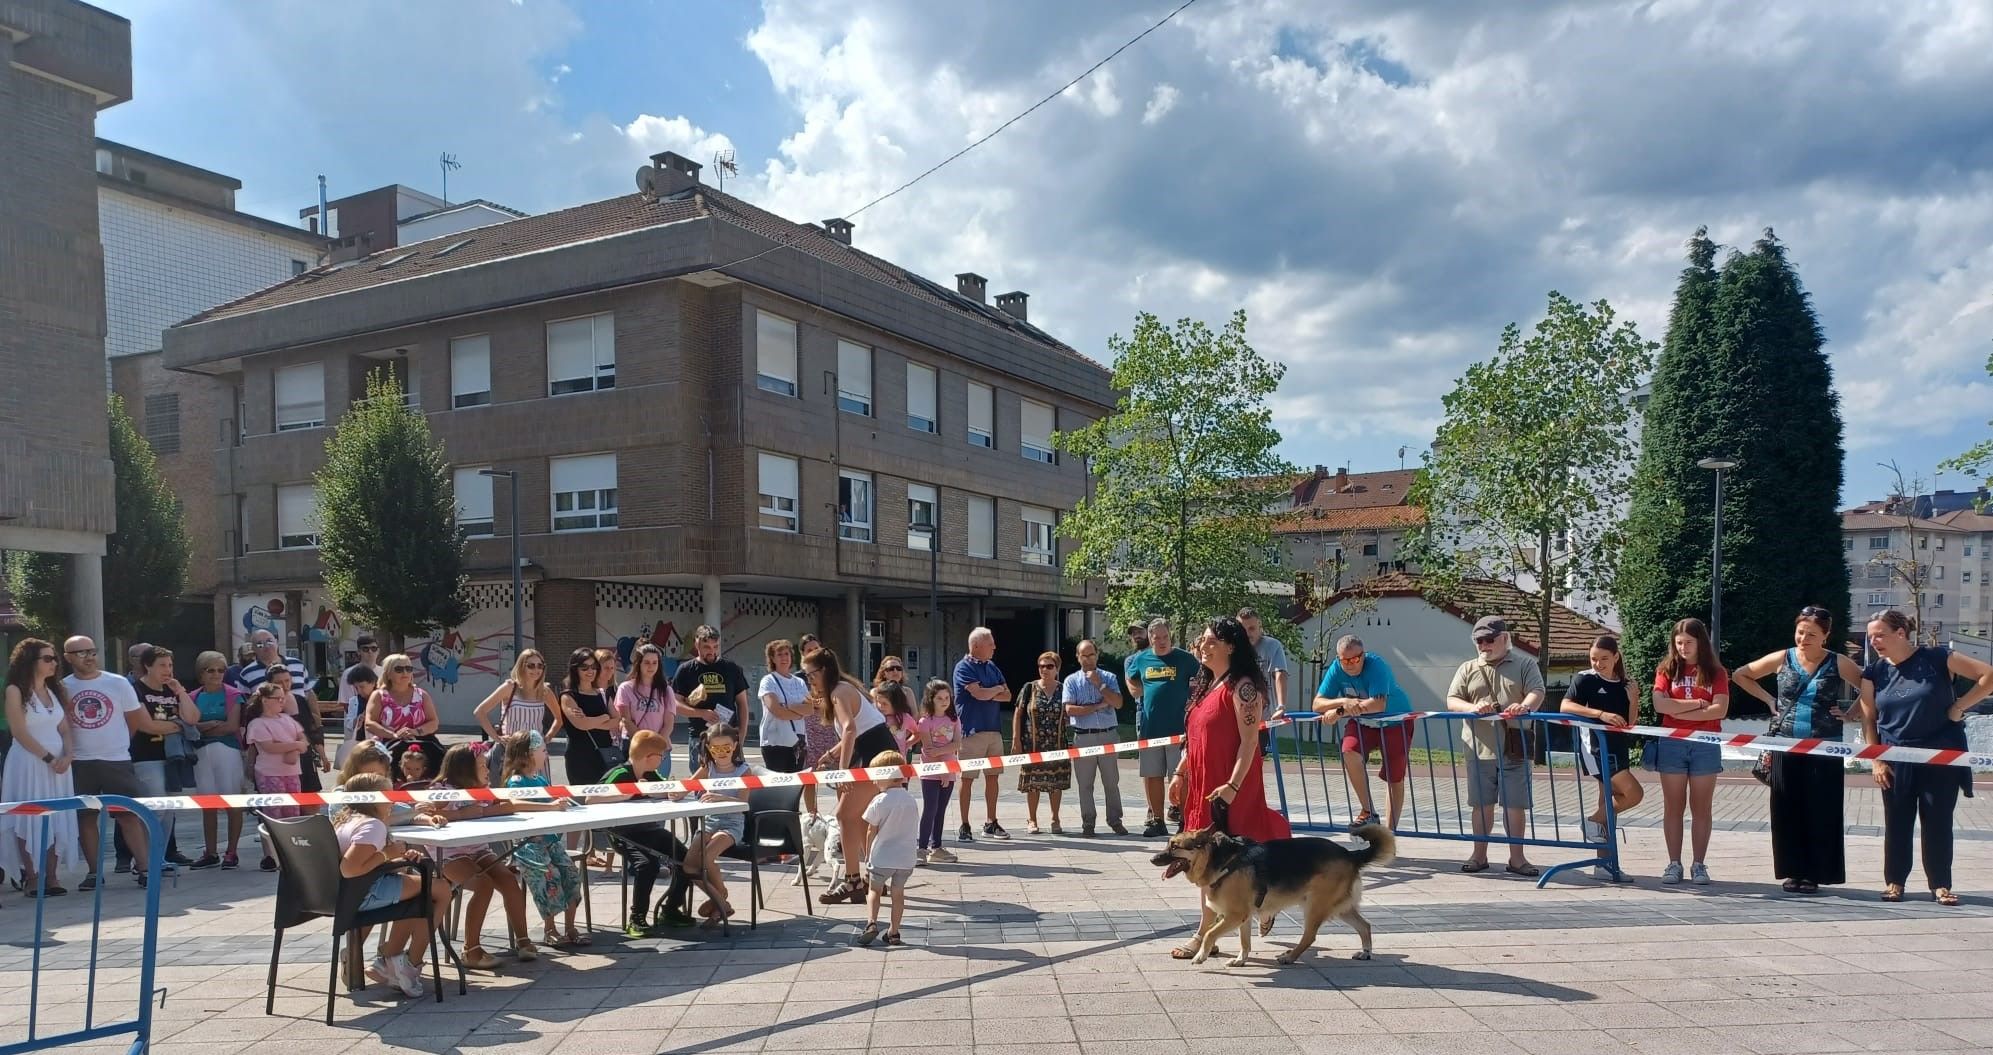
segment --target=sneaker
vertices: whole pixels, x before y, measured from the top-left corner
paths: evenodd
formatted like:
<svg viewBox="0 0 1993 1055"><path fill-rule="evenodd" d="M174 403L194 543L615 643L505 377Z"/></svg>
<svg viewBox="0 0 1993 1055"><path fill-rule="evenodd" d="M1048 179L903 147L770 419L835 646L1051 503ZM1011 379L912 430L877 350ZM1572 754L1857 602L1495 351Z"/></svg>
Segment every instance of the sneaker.
<svg viewBox="0 0 1993 1055"><path fill-rule="evenodd" d="M1603 865L1595 865L1592 869L1592 877L1600 882L1611 883L1627 883L1632 881L1624 872L1615 873Z"/></svg>
<svg viewBox="0 0 1993 1055"><path fill-rule="evenodd" d="M1151 817L1147 822L1142 833L1143 838L1159 838L1168 836L1168 829L1162 820Z"/></svg>
<svg viewBox="0 0 1993 1055"><path fill-rule="evenodd" d="M1083 826L1080 833L1080 838L1091 839L1096 837L1096 829L1092 826Z"/></svg>
<svg viewBox="0 0 1993 1055"><path fill-rule="evenodd" d="M667 928L676 929L681 929L694 926L697 921L688 913L681 909L674 907L669 907L661 910L656 918L657 925Z"/></svg>
<svg viewBox="0 0 1993 1055"><path fill-rule="evenodd" d="M191 862L189 866L191 870L202 870L215 868L221 865L221 858L217 855L210 853L204 853L200 858Z"/></svg>
<svg viewBox="0 0 1993 1055"><path fill-rule="evenodd" d="M989 838L1002 841L1011 839L1009 834L1001 825L994 821L985 822L982 830L984 835Z"/></svg>
<svg viewBox="0 0 1993 1055"><path fill-rule="evenodd" d="M421 998L425 992L420 969L413 964L406 954L399 954L389 966L393 969L397 976L397 986L403 994L411 998Z"/></svg>
<svg viewBox="0 0 1993 1055"><path fill-rule="evenodd" d="M927 848L922 848L917 851L916 862L917 866L930 864L930 852Z"/></svg>
<svg viewBox="0 0 1993 1055"><path fill-rule="evenodd" d="M1697 862L1691 866L1689 875L1691 882L1698 885L1707 885L1711 884L1711 878L1706 866L1701 862Z"/></svg>
<svg viewBox="0 0 1993 1055"><path fill-rule="evenodd" d="M642 923L639 918L633 917L626 925L623 931L626 937L633 940L647 938L651 936L649 927Z"/></svg>
<svg viewBox="0 0 1993 1055"><path fill-rule="evenodd" d="M398 987L398 977L385 959L378 956L372 959L365 972L367 977L378 984L393 987Z"/></svg>
<svg viewBox="0 0 1993 1055"><path fill-rule="evenodd" d="M948 864L957 863L958 858L950 852L937 846L931 850L928 857L929 862L935 864Z"/></svg>
<svg viewBox="0 0 1993 1055"><path fill-rule="evenodd" d="M1584 842L1604 842L1605 838L1603 824L1585 818L1581 823Z"/></svg>
<svg viewBox="0 0 1993 1055"><path fill-rule="evenodd" d="M1664 870L1661 876L1661 883L1669 885L1673 885L1681 883L1684 877L1683 867L1679 861L1671 861Z"/></svg>
<svg viewBox="0 0 1993 1055"><path fill-rule="evenodd" d="M117 874L127 874L132 871L132 860L128 858L116 860L113 871Z"/></svg>
<svg viewBox="0 0 1993 1055"><path fill-rule="evenodd" d="M225 870L233 870L239 868L239 857L237 853L233 852L223 853L221 857L220 867Z"/></svg>
<svg viewBox="0 0 1993 1055"><path fill-rule="evenodd" d="M1109 822L1109 829L1119 836L1127 836L1129 832L1126 826L1120 822Z"/></svg>
<svg viewBox="0 0 1993 1055"><path fill-rule="evenodd" d="M1183 814L1180 806L1172 805L1167 808L1168 820L1169 824L1179 825L1183 824Z"/></svg>
<svg viewBox="0 0 1993 1055"><path fill-rule="evenodd" d="M92 891L96 889L99 884L99 877L94 873L89 873L84 876L80 882L78 889L81 891Z"/></svg>
<svg viewBox="0 0 1993 1055"><path fill-rule="evenodd" d="M965 843L971 843L975 842L970 826L965 823L960 826L958 833L958 841Z"/></svg>
<svg viewBox="0 0 1993 1055"><path fill-rule="evenodd" d="M166 861L171 864L178 866L190 866L193 862L182 853L177 852L173 852L166 857Z"/></svg>
<svg viewBox="0 0 1993 1055"><path fill-rule="evenodd" d="M273 857L266 856L262 858L259 869L264 872L274 872L278 870L277 863Z"/></svg>
<svg viewBox="0 0 1993 1055"><path fill-rule="evenodd" d="M147 887L148 883L147 873L142 870L135 869L130 873L138 886L143 889Z"/></svg>
<svg viewBox="0 0 1993 1055"><path fill-rule="evenodd" d="M178 876L178 866L170 860L162 863L160 871L162 877L170 878Z"/></svg>

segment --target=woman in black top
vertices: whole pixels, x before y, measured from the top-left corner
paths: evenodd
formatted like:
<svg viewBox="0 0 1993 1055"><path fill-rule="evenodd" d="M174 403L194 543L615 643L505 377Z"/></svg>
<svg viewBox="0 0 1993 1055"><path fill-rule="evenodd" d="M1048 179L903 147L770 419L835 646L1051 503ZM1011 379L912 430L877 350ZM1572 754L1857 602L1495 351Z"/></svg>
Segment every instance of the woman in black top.
<svg viewBox="0 0 1993 1055"><path fill-rule="evenodd" d="M1578 675L1559 706L1562 713L1617 729L1634 724L1638 715L1627 681L1618 639L1610 635L1602 635L1594 640L1589 652L1590 668ZM1608 770L1615 817L1639 804L1645 795L1637 776L1632 772L1630 756L1632 735L1619 732L1594 733L1588 730L1574 729L1579 757L1585 773L1602 782L1599 803L1586 822L1585 835L1589 841L1603 841L1612 834L1605 831L1604 802ZM1598 758L1602 740L1605 758Z"/></svg>
<svg viewBox="0 0 1993 1055"><path fill-rule="evenodd" d="M566 734L566 782L571 785L598 784L611 764L608 754L613 748L612 733L617 723L604 692L595 687L598 669L596 654L592 648L582 647L572 651L565 686L560 699Z"/></svg>

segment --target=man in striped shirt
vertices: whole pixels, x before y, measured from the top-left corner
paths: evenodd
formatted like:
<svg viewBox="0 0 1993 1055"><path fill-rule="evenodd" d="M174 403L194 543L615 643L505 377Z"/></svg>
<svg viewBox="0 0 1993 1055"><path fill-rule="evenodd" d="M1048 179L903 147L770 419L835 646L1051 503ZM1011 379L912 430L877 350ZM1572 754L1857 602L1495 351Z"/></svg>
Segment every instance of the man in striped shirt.
<svg viewBox="0 0 1993 1055"><path fill-rule="evenodd" d="M310 676L300 658L293 656L286 658L282 654L274 634L266 630L258 630L251 635L250 642L255 652L255 660L243 667L239 675L244 690L252 694L261 683L268 679L270 668L281 664L289 667L293 686L306 686L311 683Z"/></svg>

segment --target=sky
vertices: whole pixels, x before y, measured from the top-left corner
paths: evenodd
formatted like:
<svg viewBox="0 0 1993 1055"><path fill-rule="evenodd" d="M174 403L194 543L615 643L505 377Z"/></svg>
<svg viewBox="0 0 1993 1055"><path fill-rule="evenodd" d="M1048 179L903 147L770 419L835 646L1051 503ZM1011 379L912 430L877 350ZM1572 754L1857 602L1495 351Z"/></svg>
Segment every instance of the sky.
<svg viewBox="0 0 1993 1055"><path fill-rule="evenodd" d="M1943 488L1972 484L1934 464L1987 435L1993 393L1993 65L1993 4L1985 0L1842 0L1829 4L1669 0L1558 3L1550 0L1202 0L1072 90L917 186L857 216L855 244L945 283L961 270L988 276L991 291L1028 291L1031 320L1098 360L1141 311L1217 322L1243 306L1254 346L1289 367L1274 409L1292 462L1367 471L1416 464L1465 365L1492 352L1505 323L1535 324L1552 289L1585 301L1603 298L1659 342L1688 237L1702 224L1720 244L1744 247L1773 227L1810 292L1826 333L1845 422L1849 503L1885 494L1891 461ZM648 155L669 148L704 162L731 148L741 170L726 189L799 221L846 215L997 127L1161 18L1178 0L770 0L722 3L663 0L355 0L242 4L233 0L98 0L133 23L135 99L100 116L100 135L242 179L238 207L293 224L325 174L334 197L394 182L440 191L439 153L458 157L449 192L536 212L628 193Z"/></svg>

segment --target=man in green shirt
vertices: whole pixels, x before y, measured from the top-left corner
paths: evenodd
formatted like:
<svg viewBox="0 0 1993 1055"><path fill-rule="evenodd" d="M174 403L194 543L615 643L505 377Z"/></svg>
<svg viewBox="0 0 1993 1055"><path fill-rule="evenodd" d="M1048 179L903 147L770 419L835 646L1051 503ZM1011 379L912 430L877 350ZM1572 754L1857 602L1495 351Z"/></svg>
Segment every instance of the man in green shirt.
<svg viewBox="0 0 1993 1055"><path fill-rule="evenodd" d="M1191 680L1200 666L1191 654L1173 646L1169 621L1157 617L1148 626L1150 646L1132 655L1125 663L1129 693L1140 700L1137 736L1144 739L1180 735L1185 731ZM1168 830L1163 820L1165 783L1181 762L1182 745L1147 747L1139 754L1139 767L1148 804L1148 814L1143 836L1151 838L1167 836Z"/></svg>

